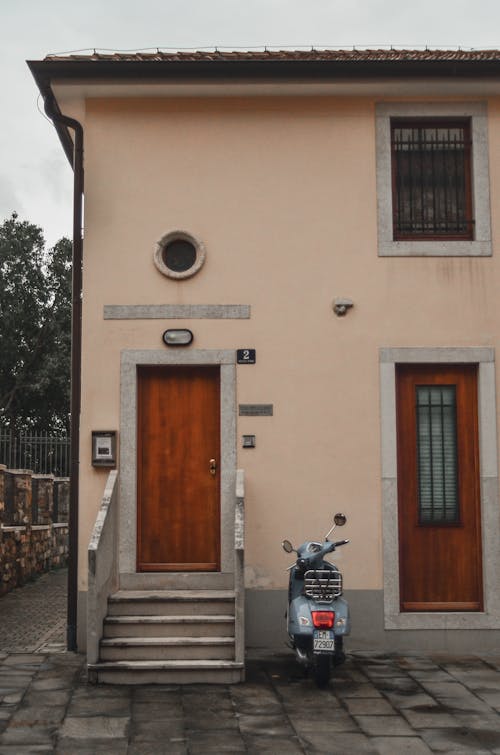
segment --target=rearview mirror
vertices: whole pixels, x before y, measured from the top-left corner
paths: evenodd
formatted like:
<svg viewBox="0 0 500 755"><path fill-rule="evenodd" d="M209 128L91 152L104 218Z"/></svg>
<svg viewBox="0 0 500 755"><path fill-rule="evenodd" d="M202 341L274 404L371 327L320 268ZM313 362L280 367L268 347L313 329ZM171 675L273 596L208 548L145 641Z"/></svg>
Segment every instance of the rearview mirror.
<svg viewBox="0 0 500 755"><path fill-rule="evenodd" d="M282 543L283 550L287 553L292 553L294 550L293 546L289 540L284 540Z"/></svg>
<svg viewBox="0 0 500 755"><path fill-rule="evenodd" d="M343 526L347 523L347 518L345 514L341 513L336 513L334 517L334 521L336 526Z"/></svg>

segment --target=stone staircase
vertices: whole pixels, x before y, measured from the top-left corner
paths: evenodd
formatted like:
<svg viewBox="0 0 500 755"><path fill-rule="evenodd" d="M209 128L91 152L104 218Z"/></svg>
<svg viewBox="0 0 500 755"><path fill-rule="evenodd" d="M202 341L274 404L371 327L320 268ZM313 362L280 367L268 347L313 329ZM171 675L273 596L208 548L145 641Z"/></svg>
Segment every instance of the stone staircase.
<svg viewBox="0 0 500 755"><path fill-rule="evenodd" d="M101 683L130 684L236 683L244 679L244 663L237 660L236 637L236 593L230 589L120 589L108 598L108 612L103 625L103 634L99 646L99 661L88 665L89 681Z"/></svg>
<svg viewBox="0 0 500 755"><path fill-rule="evenodd" d="M86 627L88 680L93 683L136 684L232 683L243 681L245 676L244 597L244 470L237 470L235 482L233 559L226 551L224 569L219 572L139 572L119 569L118 532L118 470L112 470L108 477L88 548L88 582Z"/></svg>

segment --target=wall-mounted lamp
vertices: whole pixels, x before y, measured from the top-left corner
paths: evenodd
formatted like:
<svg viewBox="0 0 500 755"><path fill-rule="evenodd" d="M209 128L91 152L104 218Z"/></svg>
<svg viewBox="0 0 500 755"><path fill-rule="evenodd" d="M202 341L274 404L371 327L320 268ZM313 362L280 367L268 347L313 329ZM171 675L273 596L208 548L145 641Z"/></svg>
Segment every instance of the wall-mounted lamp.
<svg viewBox="0 0 500 755"><path fill-rule="evenodd" d="M163 334L162 338L165 345L170 346L186 346L190 344L193 340L193 334L191 330L187 329L167 329Z"/></svg>
<svg viewBox="0 0 500 755"><path fill-rule="evenodd" d="M354 306L354 302L351 299L339 297L334 299L332 307L334 311L337 316L343 316L347 313L348 309L352 308Z"/></svg>

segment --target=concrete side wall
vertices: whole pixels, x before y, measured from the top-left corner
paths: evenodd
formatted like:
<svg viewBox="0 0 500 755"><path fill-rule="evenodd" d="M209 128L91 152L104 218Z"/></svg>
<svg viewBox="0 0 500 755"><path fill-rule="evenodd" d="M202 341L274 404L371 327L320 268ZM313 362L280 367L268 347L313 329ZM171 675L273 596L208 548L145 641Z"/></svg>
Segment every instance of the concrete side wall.
<svg viewBox="0 0 500 755"><path fill-rule="evenodd" d="M108 597L118 588L118 545L117 474L116 470L112 470L109 475L96 522L88 550L88 571L89 587L87 595L87 636L86 640L87 660L88 664L97 662L99 657L99 643L103 633L103 622L108 610Z"/></svg>

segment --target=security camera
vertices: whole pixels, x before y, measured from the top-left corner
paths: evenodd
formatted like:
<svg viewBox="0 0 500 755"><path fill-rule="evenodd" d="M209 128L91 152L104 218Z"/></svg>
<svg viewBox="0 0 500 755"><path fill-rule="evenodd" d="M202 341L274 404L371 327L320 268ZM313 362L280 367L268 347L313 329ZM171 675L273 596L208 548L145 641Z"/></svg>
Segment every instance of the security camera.
<svg viewBox="0 0 500 755"><path fill-rule="evenodd" d="M336 315L340 317L345 315L349 309L353 307L354 303L351 299L345 298L336 298L333 302L333 309Z"/></svg>

